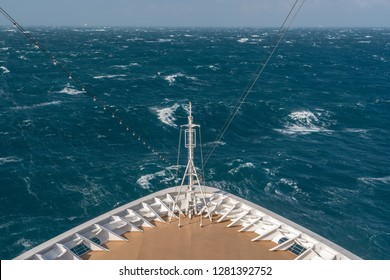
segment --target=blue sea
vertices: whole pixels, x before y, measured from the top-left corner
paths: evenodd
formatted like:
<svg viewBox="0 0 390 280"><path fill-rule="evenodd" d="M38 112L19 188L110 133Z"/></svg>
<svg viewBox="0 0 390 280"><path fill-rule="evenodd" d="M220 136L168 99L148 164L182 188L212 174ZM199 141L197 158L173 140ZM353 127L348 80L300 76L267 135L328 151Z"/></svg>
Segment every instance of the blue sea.
<svg viewBox="0 0 390 280"><path fill-rule="evenodd" d="M37 27L27 28L32 36L59 61L56 66L52 60L12 27L4 26L0 28L0 259L11 259L45 241L102 213L145 195L177 184L176 165L180 126L186 123L189 101L193 104L194 122L201 125L202 142L197 141L196 164L200 166L200 146L204 156L209 151L229 114L266 55L272 50L277 28L155 28ZM296 28L288 31L266 68L205 166L206 184L228 191L265 207L325 237L365 259L390 259L390 29L373 28L359 29ZM184 171L185 156L183 147L178 176ZM58 63L72 73L72 80L58 67Z"/></svg>

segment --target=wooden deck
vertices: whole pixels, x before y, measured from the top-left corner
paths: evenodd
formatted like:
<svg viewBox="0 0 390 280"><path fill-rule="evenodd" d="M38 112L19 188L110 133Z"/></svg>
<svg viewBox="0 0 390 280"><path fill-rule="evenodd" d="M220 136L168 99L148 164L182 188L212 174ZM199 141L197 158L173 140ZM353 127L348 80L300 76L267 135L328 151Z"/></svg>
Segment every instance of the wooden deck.
<svg viewBox="0 0 390 280"><path fill-rule="evenodd" d="M203 219L203 227L199 227L199 216L190 220L187 217L181 220L181 228L178 227L178 220L167 223L156 222L156 228L145 228L143 232L135 232L125 233L124 236L129 240L128 242L118 241L112 241L104 244L111 251L107 252L95 251L84 254L82 258L88 260L188 260L253 260L257 259L278 260L291 260L297 256L288 251L280 251L272 252L268 250L277 245L270 241L261 241L251 242L251 239L258 235L254 233L242 232L238 232L240 227L226 228L228 222L216 223L212 223L207 219Z"/></svg>

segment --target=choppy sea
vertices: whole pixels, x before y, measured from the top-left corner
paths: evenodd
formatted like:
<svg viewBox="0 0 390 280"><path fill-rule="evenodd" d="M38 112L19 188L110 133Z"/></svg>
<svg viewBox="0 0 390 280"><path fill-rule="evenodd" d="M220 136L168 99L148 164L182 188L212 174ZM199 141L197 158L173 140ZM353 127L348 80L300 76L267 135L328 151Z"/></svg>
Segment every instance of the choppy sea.
<svg viewBox="0 0 390 280"><path fill-rule="evenodd" d="M32 35L64 65L86 87L84 92L46 56L21 34L12 28L4 26L0 28L0 259L10 259L55 236L100 214L140 197L175 184L177 180L175 168L180 125L185 124L189 100L193 103L194 119L202 128L202 144L198 143L197 154L207 154L234 105L275 41L276 29L234 28L64 28L38 27L28 28ZM263 206L325 237L365 259L390 259L390 29L290 29L205 167L206 184L226 190Z"/></svg>

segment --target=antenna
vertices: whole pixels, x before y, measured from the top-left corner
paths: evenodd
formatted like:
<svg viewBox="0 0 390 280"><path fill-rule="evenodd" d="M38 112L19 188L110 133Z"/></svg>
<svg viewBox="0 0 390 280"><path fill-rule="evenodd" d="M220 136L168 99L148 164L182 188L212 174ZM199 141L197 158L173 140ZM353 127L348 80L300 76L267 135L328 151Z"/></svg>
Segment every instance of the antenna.
<svg viewBox="0 0 390 280"><path fill-rule="evenodd" d="M184 214L191 219L194 215L200 215L202 219L202 214L204 209L208 209L207 204L203 190L200 184L200 181L197 170L194 163L194 150L196 146L196 128L200 128L200 126L193 123L192 109L192 105L190 101L189 106L188 124L180 126L185 129L185 146L188 150L188 159L187 164L181 183L179 192L173 205L172 216L177 204L177 200L181 194L182 187L187 187L185 194L185 199L184 199L180 208L184 208ZM198 202L196 196L197 187L199 189L204 205L200 207L200 209L198 212ZM179 215L179 228L180 226L180 212ZM209 216L210 221L212 221L210 214ZM202 221L201 219L200 226L202 226ZM187 185L183 185L185 184L187 178Z"/></svg>

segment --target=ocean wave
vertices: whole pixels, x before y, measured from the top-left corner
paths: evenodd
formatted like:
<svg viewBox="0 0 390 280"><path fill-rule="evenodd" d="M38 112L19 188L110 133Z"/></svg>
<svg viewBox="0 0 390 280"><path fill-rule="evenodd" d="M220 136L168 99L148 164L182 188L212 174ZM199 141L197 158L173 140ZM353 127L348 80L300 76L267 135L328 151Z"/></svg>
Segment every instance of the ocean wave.
<svg viewBox="0 0 390 280"><path fill-rule="evenodd" d="M242 169L247 168L255 168L255 165L253 163L249 162L241 164L239 166L232 169L227 172L232 175L233 175L237 173Z"/></svg>
<svg viewBox="0 0 390 280"><path fill-rule="evenodd" d="M66 86L61 90L56 93L58 93L72 95L78 95L86 92L82 90L78 90L68 84L67 86Z"/></svg>
<svg viewBox="0 0 390 280"><path fill-rule="evenodd" d="M21 158L14 156L10 156L8 157L4 157L0 158L0 165L4 165L8 163L12 163L21 162L22 160Z"/></svg>
<svg viewBox="0 0 390 280"><path fill-rule="evenodd" d="M175 176L170 172L171 168L167 168L167 169L150 174L147 174L140 177L136 182L141 188L145 189L149 189L153 187L153 183L150 181L160 178L157 183L159 183L155 185L161 185L161 183L163 183L167 184L171 181L175 179Z"/></svg>
<svg viewBox="0 0 390 280"><path fill-rule="evenodd" d="M370 185L374 185L378 183L383 184L390 184L390 176L387 176L383 177L362 177L358 178L358 182L359 181L365 184Z"/></svg>
<svg viewBox="0 0 390 280"><path fill-rule="evenodd" d="M136 183L144 189L149 189L152 187L152 183L151 185L150 181L155 178L155 174L148 174L140 177L136 182Z"/></svg>
<svg viewBox="0 0 390 280"><path fill-rule="evenodd" d="M195 81L199 79L197 78L192 76L188 76L182 73L179 72L171 75L164 76L164 80L166 80L169 84L170 86L175 84L177 78L183 78Z"/></svg>
<svg viewBox="0 0 390 280"><path fill-rule="evenodd" d="M20 246L21 246L25 249L29 249L30 248L34 245L33 242L30 241L25 238L22 238L18 240L15 245Z"/></svg>
<svg viewBox="0 0 390 280"><path fill-rule="evenodd" d="M117 75L113 74L115 75L105 75L95 76L92 78L97 79L109 79L121 77L125 77L128 75L122 74L115 74Z"/></svg>
<svg viewBox="0 0 390 280"><path fill-rule="evenodd" d="M211 141L213 142L208 142L203 144L203 147L207 147L212 146L216 144L218 146L222 146L226 145L226 142L222 141Z"/></svg>
<svg viewBox="0 0 390 280"><path fill-rule="evenodd" d="M368 130L367 129L351 128L347 128L346 127L345 132L354 133L364 134L368 132Z"/></svg>
<svg viewBox="0 0 390 280"><path fill-rule="evenodd" d="M141 41L145 41L145 39L143 38L136 37L134 38L126 39L127 42L134 42Z"/></svg>
<svg viewBox="0 0 390 280"><path fill-rule="evenodd" d="M173 40L174 39L161 38L156 41L162 43L167 42L172 42Z"/></svg>
<svg viewBox="0 0 390 280"><path fill-rule="evenodd" d="M156 108L152 108L152 111L155 111L157 114L158 118L161 122L175 128L178 126L174 123L176 120L176 118L174 116L175 111L180 107L180 105L176 103L173 106L165 108L160 109Z"/></svg>
<svg viewBox="0 0 390 280"><path fill-rule="evenodd" d="M92 178L84 174L81 179L82 181L77 184L63 184L60 186L61 190L65 190L72 193L78 194L79 199L78 206L87 214L91 207L91 205L95 207L108 199L111 194L104 186L99 183L94 182L95 178Z"/></svg>
<svg viewBox="0 0 390 280"><path fill-rule="evenodd" d="M306 134L322 132L330 132L330 130L325 127L328 125L325 121L320 119L320 118L324 116L323 112L316 112L314 113L310 111L302 110L304 111L295 111L288 115L288 120L285 125L285 129L274 129L277 131L282 133L291 135L296 134Z"/></svg>
<svg viewBox="0 0 390 280"><path fill-rule="evenodd" d="M49 102L45 102L28 106L20 106L12 107L13 110L25 110L34 109L38 108L43 107L54 105L58 105L62 103L61 101L53 101Z"/></svg>
<svg viewBox="0 0 390 280"><path fill-rule="evenodd" d="M11 72L6 68L7 67L2 66L0 66L0 70L2 70L3 74L6 74Z"/></svg>
<svg viewBox="0 0 390 280"><path fill-rule="evenodd" d="M373 55L373 58L376 60L378 60L382 62L388 62L388 58L387 60L385 57L377 55Z"/></svg>
<svg viewBox="0 0 390 280"><path fill-rule="evenodd" d="M214 71L217 71L221 69L217 66L218 64L216 65L207 65L205 66L199 65L195 67L197 69L202 68L206 68L210 69Z"/></svg>
<svg viewBox="0 0 390 280"><path fill-rule="evenodd" d="M129 63L131 64L123 65L114 65L110 67L112 68L127 69L130 67L138 67L142 66L138 63Z"/></svg>
<svg viewBox="0 0 390 280"><path fill-rule="evenodd" d="M247 38L241 38L236 41L240 43L244 43L250 40Z"/></svg>
<svg viewBox="0 0 390 280"><path fill-rule="evenodd" d="M265 192L276 197L287 201L291 201L298 202L298 198L304 196L309 196L309 194L303 191L299 186L297 182L291 179L284 178L280 178L278 181L268 182L264 188Z"/></svg>
<svg viewBox="0 0 390 280"><path fill-rule="evenodd" d="M22 178L26 185L26 189L29 194L39 201L39 199L37 193L33 191L31 183L31 178L29 177L26 177Z"/></svg>

